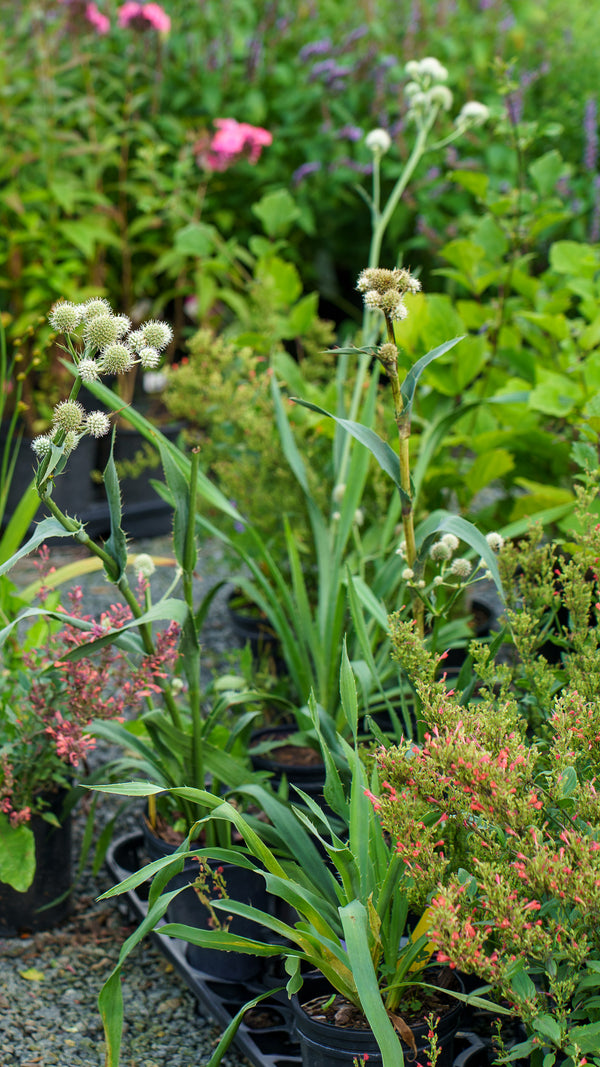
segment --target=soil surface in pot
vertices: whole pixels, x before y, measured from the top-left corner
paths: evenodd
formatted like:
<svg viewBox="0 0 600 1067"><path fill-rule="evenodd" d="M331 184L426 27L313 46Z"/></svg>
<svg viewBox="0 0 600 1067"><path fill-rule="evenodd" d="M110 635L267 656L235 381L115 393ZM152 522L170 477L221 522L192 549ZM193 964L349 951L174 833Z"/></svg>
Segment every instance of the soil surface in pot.
<svg viewBox="0 0 600 1067"><path fill-rule="evenodd" d="M321 754L311 746L288 744L275 744L273 748L267 752L263 753L263 757L277 764L288 766L320 766L323 762ZM269 741L278 742L281 737L280 733L275 732L271 734L265 733L261 735L260 742Z"/></svg>
<svg viewBox="0 0 600 1067"><path fill-rule="evenodd" d="M453 977L449 972L443 971L431 979L431 983L440 986L440 991L415 988L414 996L408 997L391 1017L402 1038L406 1039L402 1025L396 1023L396 1019L409 1028L423 1023L426 1017L431 1013L439 1018L443 1017L455 1008L458 1002L443 990L453 984ZM333 997L329 994L321 995L301 1004L302 1010L314 1020L345 1029L362 1030L371 1030L370 1025L361 1010L337 992Z"/></svg>

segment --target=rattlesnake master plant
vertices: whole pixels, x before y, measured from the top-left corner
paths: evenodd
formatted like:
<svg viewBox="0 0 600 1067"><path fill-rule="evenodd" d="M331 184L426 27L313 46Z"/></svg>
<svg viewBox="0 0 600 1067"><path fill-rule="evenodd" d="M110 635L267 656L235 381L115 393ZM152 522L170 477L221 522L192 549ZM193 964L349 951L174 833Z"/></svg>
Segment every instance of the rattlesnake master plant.
<svg viewBox="0 0 600 1067"><path fill-rule="evenodd" d="M134 366L155 367L173 335L169 324L152 320L133 331L128 316L114 314L105 299L95 299L79 304L62 301L51 310L50 323L64 334L64 350L70 357L74 381L69 397L56 406L51 432L34 439L33 447L38 459L36 490L51 516L38 524L32 538L0 567L0 574L6 573L18 560L52 537L73 537L87 549L123 598L128 612L97 633L94 621L87 623L67 614L43 608L29 608L0 632L2 645L20 622L41 615L90 630L84 654L92 656L111 644L145 663L155 662L176 629L176 646L169 670L158 671L152 687L144 685L143 734L128 729L126 724L97 722L93 732L137 755L139 769L165 789L183 781L204 784L208 770L219 781L236 786L252 775L248 763L236 758L240 733L249 726L252 711L238 717L230 730L225 727L230 708L253 698L239 679L201 689L200 634L205 615L218 586L209 591L200 605L195 602L194 573L197 556L195 533L197 485L202 482L197 451L188 460L147 423L143 425L160 450L166 485L174 510L172 544L177 570L173 584L157 602L153 601L148 559L135 567L140 579L136 590L129 584L127 539L121 524L121 492L112 450L103 475L110 516L111 535L102 545L91 538L80 520L60 509L52 497L53 484L67 466L69 457L86 433L97 437L109 431L112 418L122 406L117 396L100 382L102 375L125 374ZM106 405L111 415L99 410L87 415L77 397L84 382ZM199 813L184 801L180 806L186 828L199 817ZM75 660L83 653L73 648L66 658ZM127 408L127 417L135 422L136 412ZM165 623L168 630L156 632L156 624Z"/></svg>

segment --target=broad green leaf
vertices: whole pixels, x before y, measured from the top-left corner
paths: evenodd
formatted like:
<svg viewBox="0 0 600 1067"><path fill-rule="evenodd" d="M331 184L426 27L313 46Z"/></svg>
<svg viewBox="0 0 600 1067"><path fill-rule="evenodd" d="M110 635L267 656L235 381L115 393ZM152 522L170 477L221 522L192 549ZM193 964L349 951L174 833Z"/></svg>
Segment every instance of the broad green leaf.
<svg viewBox="0 0 600 1067"><path fill-rule="evenodd" d="M214 248L216 231L214 226L204 223L195 222L187 225L174 234L174 247L176 251L184 255L203 257L210 255Z"/></svg>
<svg viewBox="0 0 600 1067"><path fill-rule="evenodd" d="M0 811L0 882L8 884L18 892L25 892L32 884L36 869L35 842L33 832L30 827L24 824L14 827L10 823L9 817L4 813Z"/></svg>
<svg viewBox="0 0 600 1067"><path fill-rule="evenodd" d="M372 1030L382 1055L383 1067L403 1067L405 1061L400 1041L387 1014L379 988L369 949L368 920L366 909L360 901L355 900L339 910L350 962L361 1006Z"/></svg>
<svg viewBox="0 0 600 1067"><path fill-rule="evenodd" d="M287 189L283 188L266 194L256 203L252 207L252 211L260 220L266 233L270 237L283 237L287 234L294 223L300 217L300 211L291 195Z"/></svg>

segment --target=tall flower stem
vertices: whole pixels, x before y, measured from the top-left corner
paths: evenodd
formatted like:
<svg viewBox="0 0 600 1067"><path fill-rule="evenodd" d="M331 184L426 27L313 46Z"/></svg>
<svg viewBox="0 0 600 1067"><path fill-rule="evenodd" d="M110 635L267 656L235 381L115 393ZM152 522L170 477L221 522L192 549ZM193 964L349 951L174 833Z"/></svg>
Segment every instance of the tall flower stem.
<svg viewBox="0 0 600 1067"><path fill-rule="evenodd" d="M416 561L417 553L414 524L414 511L412 501L412 492L410 468L410 434L411 430L410 415L405 409L396 361L384 364L390 383L394 407L394 416L399 436L399 470L401 490L401 510L405 547L405 556L408 567L412 570ZM413 591L412 598L412 608L417 632L421 639L424 635L424 605L421 598ZM395 347L395 339L392 319L386 313L385 318L388 342Z"/></svg>

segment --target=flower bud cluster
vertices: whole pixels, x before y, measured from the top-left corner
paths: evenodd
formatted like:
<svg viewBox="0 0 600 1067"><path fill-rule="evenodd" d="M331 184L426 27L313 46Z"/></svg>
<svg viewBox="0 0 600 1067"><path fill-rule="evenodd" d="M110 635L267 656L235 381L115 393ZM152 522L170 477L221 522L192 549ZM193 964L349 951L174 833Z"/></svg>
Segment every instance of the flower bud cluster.
<svg viewBox="0 0 600 1067"><path fill-rule="evenodd" d="M440 108L446 111L450 110L453 100L453 95L450 89L444 84L448 78L448 71L435 57L426 57L419 61L409 61L404 69L411 80L405 85L405 93L409 102L409 117L417 118L428 113L434 108Z"/></svg>
<svg viewBox="0 0 600 1067"><path fill-rule="evenodd" d="M388 269L387 268L365 268L360 274L357 281L357 288L363 295L363 300L365 307L371 310L379 310L391 321L397 321L406 318L408 310L404 302L405 293L417 293L421 288L420 282L407 270L403 268Z"/></svg>
<svg viewBox="0 0 600 1067"><path fill-rule="evenodd" d="M173 338L172 328L166 323L158 320L150 320L133 332L130 318L126 315L114 313L108 301L103 298L92 298L80 304L60 299L50 311L49 320L52 327L67 338L67 347L73 358L80 382L87 383L98 381L102 374L118 375L127 373L138 363L144 370L158 367L162 354ZM42 459L50 454L53 444L61 447L67 454L75 448L85 433L99 439L110 431L110 418L104 412L95 411L88 414L77 400L69 399L59 403L54 410L52 432L33 439L32 448L38 458Z"/></svg>

